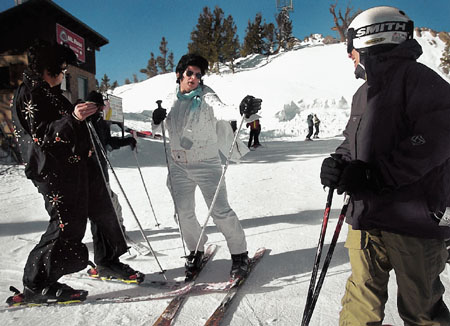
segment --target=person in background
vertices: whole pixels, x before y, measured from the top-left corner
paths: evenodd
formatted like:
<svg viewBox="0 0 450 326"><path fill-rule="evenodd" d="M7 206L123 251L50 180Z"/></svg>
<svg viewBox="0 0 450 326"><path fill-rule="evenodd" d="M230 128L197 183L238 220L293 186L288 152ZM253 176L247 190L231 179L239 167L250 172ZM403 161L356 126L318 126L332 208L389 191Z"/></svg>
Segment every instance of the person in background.
<svg viewBox="0 0 450 326"><path fill-rule="evenodd" d="M104 119L104 109L106 108L102 94L96 91L91 91L86 98L86 102L92 102L96 104L98 110L90 119L98 136L105 153L122 148L129 145L131 150L135 150L137 142L134 137L128 137L124 138L115 136L111 136L111 132L110 123ZM108 190L110 194L112 202L123 229L125 230L123 223L122 209L120 203L119 203L117 194L111 189L109 182L108 163L101 153L101 149L96 145L97 153L99 153L99 157L107 185ZM92 226L94 222L91 221Z"/></svg>
<svg viewBox="0 0 450 326"><path fill-rule="evenodd" d="M218 121L219 115L229 113L231 117L236 112L234 108L225 106L214 91L203 83L202 79L208 68L208 61L198 54L185 54L179 61L176 68L177 86L175 92L168 97L170 111L167 116L165 108L158 108L153 113L153 124L165 123L169 132L171 153L169 160L170 170L168 186L173 185L171 190L178 212L180 225L187 247L190 252L185 266L187 278L196 273L202 260L205 245L207 238L205 233L200 240L201 228L195 214L195 188L199 187L209 208L222 175L222 168L219 153L219 149L226 155L230 147L221 148L221 143L226 137L218 136L218 131L222 128L225 134L233 139L234 135L229 122ZM232 264L230 274L233 279L245 276L248 271L248 255L245 234L237 216L228 203L226 186L224 181L220 187L217 198L211 214L215 224L225 237L231 254ZM261 108L261 100L247 95L241 102L240 111L247 119ZM233 153L236 154L249 152L238 146ZM199 240L199 250L195 252Z"/></svg>
<svg viewBox="0 0 450 326"><path fill-rule="evenodd" d="M14 295L13 301L36 302L82 300L86 298L88 291L75 289L58 281L62 276L85 269L88 263L88 249L82 241L84 236L88 217L97 224L93 231L94 250L94 260L105 273L128 279L144 278L142 274L120 262L119 257L127 251L127 246L116 218L103 181L99 166L92 154L93 150L85 120L95 114L99 110L94 103L80 103L74 107L62 94L60 85L69 64L76 64L75 53L66 46L39 41L29 49L29 64L23 75L23 82L16 91L12 108L17 135L21 144L27 144L25 175L31 180L43 197L50 219L47 229L38 243L30 253L24 269L23 282L24 287L23 294Z"/></svg>
<svg viewBox="0 0 450 326"><path fill-rule="evenodd" d="M86 98L86 102L90 102L94 103L97 107L97 112L90 118L93 125L96 131L102 145L105 151L111 151L119 149L126 146L130 146L131 150L135 150L137 142L135 138L131 136L123 138L111 135L111 131L110 122L105 120L104 117L103 110L106 108L102 94L96 91L91 91ZM103 166L105 171L107 168L107 163L101 154L102 168ZM107 180L109 180L108 176L106 175Z"/></svg>
<svg viewBox="0 0 450 326"><path fill-rule="evenodd" d="M250 128L250 132L248 144L248 148L252 148L250 147L256 148L262 145L260 144L259 139L259 135L261 131L261 126L259 118L259 115L255 114L249 117L250 122L249 122L245 125ZM253 146L252 144L253 141Z"/></svg>
<svg viewBox="0 0 450 326"><path fill-rule="evenodd" d="M307 135L305 140L308 141L312 141L311 137L313 134L313 129L314 125L313 118L313 114L309 114L307 117L308 134Z"/></svg>
<svg viewBox="0 0 450 326"><path fill-rule="evenodd" d="M313 137L315 139L320 138L318 137L319 131L320 121L316 114L314 114L313 117L313 122L315 130Z"/></svg>
<svg viewBox="0 0 450 326"><path fill-rule="evenodd" d="M405 325L450 325L450 314L443 300L444 287L440 279L440 273L444 270L448 255L444 240L450 237L450 227L443 222L448 211L450 190L450 85L431 69L415 61L422 53L421 45L413 38L413 23L403 11L393 7L381 6L362 11L348 27L348 56L354 63L356 77L365 79L365 83L358 89L353 98L350 118L344 132L345 139L332 156L324 159L321 170L321 181L324 186L336 188L338 194L346 193L351 197L346 220L349 226L346 244L350 258L351 274L346 284L339 325L381 325L385 316L384 311L388 296L388 284L391 270L395 272L397 284L397 305L399 314Z"/></svg>

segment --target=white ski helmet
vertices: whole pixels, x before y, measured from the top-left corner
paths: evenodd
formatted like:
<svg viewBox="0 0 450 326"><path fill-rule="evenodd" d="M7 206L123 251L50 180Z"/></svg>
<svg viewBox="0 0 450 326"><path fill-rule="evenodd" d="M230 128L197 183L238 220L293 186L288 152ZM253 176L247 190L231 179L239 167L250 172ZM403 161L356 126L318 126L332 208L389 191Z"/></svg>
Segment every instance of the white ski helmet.
<svg viewBox="0 0 450 326"><path fill-rule="evenodd" d="M402 11L394 7L386 6L380 6L365 10L353 19L347 31L347 49L349 54L353 48L357 50L370 48L378 45L387 44L394 45L399 44L413 37L413 31L414 25L412 20Z"/></svg>

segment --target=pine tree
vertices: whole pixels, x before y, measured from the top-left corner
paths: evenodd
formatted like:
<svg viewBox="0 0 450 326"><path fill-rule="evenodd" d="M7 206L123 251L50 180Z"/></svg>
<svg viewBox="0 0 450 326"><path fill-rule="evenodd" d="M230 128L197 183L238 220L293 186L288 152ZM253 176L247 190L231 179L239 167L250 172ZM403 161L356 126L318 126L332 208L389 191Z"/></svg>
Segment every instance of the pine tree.
<svg viewBox="0 0 450 326"><path fill-rule="evenodd" d="M223 62L225 60L221 54L222 45L223 41L223 28L222 23L224 15L223 11L220 7L216 6L213 12L212 35L212 41L211 45L209 49L208 58L207 58L210 64L212 71L219 72L219 62Z"/></svg>
<svg viewBox="0 0 450 326"><path fill-rule="evenodd" d="M151 52L150 55L150 59L148 60L147 67L143 69L140 70L140 72L146 74L148 78L150 78L157 75L158 73L157 63L153 52Z"/></svg>
<svg viewBox="0 0 450 326"><path fill-rule="evenodd" d="M231 15L224 19L224 11L217 5L212 13L208 7L204 7L202 13L200 14L196 28L191 34L191 41L188 45L189 53L196 53L206 58L209 63L211 71L219 72L219 63L223 63L230 62L230 67L234 72L234 60L238 57L238 53L240 45L236 32L237 28Z"/></svg>
<svg viewBox="0 0 450 326"><path fill-rule="evenodd" d="M101 83L99 88L100 92L104 93L105 92L111 88L110 81L109 77L105 74L104 75L102 79L101 78Z"/></svg>
<svg viewBox="0 0 450 326"><path fill-rule="evenodd" d="M159 48L161 55L155 58L155 56L153 52L150 53L150 59L148 60L147 67L140 70L140 72L146 74L148 78L154 77L159 74L162 74L173 71L174 65L174 57L173 52L169 52L167 46L168 42L163 35Z"/></svg>
<svg viewBox="0 0 450 326"><path fill-rule="evenodd" d="M124 82L125 85L130 84L131 84L131 82L129 78L126 78Z"/></svg>
<svg viewBox="0 0 450 326"><path fill-rule="evenodd" d="M120 85L118 83L117 81L114 81L111 86L112 91L113 90Z"/></svg>
<svg viewBox="0 0 450 326"><path fill-rule="evenodd" d="M222 62L229 62L229 66L233 73L235 68L234 63L235 59L239 57L239 51L240 45L238 37L236 33L237 29L232 16L230 15L223 21L223 29L220 47L220 52L219 56Z"/></svg>
<svg viewBox="0 0 450 326"><path fill-rule="evenodd" d="M264 27L262 24L262 17L261 13L257 13L254 22L248 21L248 25L247 27L243 45L241 51L241 56L246 56L250 54L262 54L264 49L264 43L263 39L264 35Z"/></svg>
<svg viewBox="0 0 450 326"><path fill-rule="evenodd" d="M172 72L174 69L174 56L173 52L170 52L170 53L167 59L167 66L169 71Z"/></svg>
<svg viewBox="0 0 450 326"><path fill-rule="evenodd" d="M264 43L263 50L265 55L270 55L274 53L275 53L276 37L275 29L275 25L272 23L268 23L270 24L264 24Z"/></svg>
<svg viewBox="0 0 450 326"><path fill-rule="evenodd" d="M189 53L196 53L206 58L210 63L213 56L210 52L212 47L214 46L213 29L213 23L214 19L212 13L208 7L204 7L202 12L199 17L196 29L191 32L191 41L188 45L188 49Z"/></svg>
<svg viewBox="0 0 450 326"><path fill-rule="evenodd" d="M138 83L139 81L136 74L133 74L133 83Z"/></svg>
<svg viewBox="0 0 450 326"><path fill-rule="evenodd" d="M156 63L160 74L169 72L173 71L173 53L168 54L169 50L168 52L167 46L168 42L166 40L163 36L159 48L161 55L156 58ZM170 56L172 59L171 63L170 61Z"/></svg>

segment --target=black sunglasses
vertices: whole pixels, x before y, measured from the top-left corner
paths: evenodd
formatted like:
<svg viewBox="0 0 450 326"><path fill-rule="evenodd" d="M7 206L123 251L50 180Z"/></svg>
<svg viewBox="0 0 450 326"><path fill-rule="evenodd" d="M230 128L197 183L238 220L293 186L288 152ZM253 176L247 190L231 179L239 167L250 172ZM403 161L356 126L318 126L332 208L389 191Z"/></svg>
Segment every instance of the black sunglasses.
<svg viewBox="0 0 450 326"><path fill-rule="evenodd" d="M347 53L351 53L354 48L353 45L353 39L355 38L356 34L356 33L354 28L350 28L347 32Z"/></svg>
<svg viewBox="0 0 450 326"><path fill-rule="evenodd" d="M190 70L187 70L186 72L186 76L189 77L193 76L194 74L194 72ZM199 80L201 80L202 76L202 74L200 73L195 73L195 77Z"/></svg>

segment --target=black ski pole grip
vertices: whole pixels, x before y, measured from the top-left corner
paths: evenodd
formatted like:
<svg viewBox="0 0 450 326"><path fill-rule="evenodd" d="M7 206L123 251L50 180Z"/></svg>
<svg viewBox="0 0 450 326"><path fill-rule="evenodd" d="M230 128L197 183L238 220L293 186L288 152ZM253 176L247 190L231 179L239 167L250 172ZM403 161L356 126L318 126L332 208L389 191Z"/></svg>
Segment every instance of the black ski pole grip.
<svg viewBox="0 0 450 326"><path fill-rule="evenodd" d="M162 101L163 100L157 100L156 102L158 106L158 109L161 108L159 109L163 109L161 105Z"/></svg>
<svg viewBox="0 0 450 326"><path fill-rule="evenodd" d="M17 295L18 294L20 294L20 290L19 290L15 287L14 286L10 286L9 290L13 292Z"/></svg>

